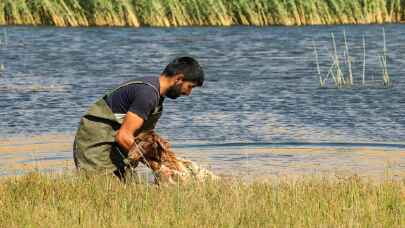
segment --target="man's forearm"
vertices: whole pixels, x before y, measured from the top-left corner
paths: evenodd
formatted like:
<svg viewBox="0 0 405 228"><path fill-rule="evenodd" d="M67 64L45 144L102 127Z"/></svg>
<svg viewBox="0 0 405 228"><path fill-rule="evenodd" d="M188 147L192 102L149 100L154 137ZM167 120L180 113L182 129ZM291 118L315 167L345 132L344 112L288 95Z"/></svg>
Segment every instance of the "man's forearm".
<svg viewBox="0 0 405 228"><path fill-rule="evenodd" d="M132 146L133 145L135 140L134 139L135 133L139 131L139 130L142 126L144 121L142 118L131 112L127 112L126 116L120 128L117 132L115 139L119 146L123 149L127 151L129 151Z"/></svg>
<svg viewBox="0 0 405 228"><path fill-rule="evenodd" d="M132 147L135 141L134 136L127 134L123 133L120 131L118 131L115 138L116 141L119 146L126 151L129 151Z"/></svg>

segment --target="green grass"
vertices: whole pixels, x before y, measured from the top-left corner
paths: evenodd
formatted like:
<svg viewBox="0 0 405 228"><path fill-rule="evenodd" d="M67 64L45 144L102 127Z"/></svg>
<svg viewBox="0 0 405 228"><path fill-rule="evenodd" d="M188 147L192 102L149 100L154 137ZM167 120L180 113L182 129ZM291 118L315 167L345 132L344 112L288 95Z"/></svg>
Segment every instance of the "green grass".
<svg viewBox="0 0 405 228"><path fill-rule="evenodd" d="M175 26L212 26L249 25L261 26L274 25L299 25L322 24L355 24L397 22L405 21L405 1L397 0L273 0L1 0L0 5L0 25L44 25L67 26L160 26L164 27Z"/></svg>
<svg viewBox="0 0 405 228"><path fill-rule="evenodd" d="M381 183L370 183L355 177L331 182L325 178L306 177L296 181L291 180L245 184L237 181L226 181L218 183L192 184L177 186L159 186L131 183L124 184L111 177L86 177L72 175L54 176L35 173L20 177L7 177L0 180L0 227L7 227L204 227L290 227L405 227L405 180L399 181L387 180Z"/></svg>

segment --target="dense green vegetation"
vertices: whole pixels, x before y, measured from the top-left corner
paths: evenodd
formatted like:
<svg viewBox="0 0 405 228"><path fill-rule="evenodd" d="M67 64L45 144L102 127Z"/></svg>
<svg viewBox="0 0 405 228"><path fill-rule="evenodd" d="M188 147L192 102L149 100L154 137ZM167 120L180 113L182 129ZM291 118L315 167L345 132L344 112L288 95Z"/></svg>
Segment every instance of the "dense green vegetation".
<svg viewBox="0 0 405 228"><path fill-rule="evenodd" d="M158 186L130 182L125 184L111 177L88 177L72 175L55 176L36 173L20 177L5 177L0 180L0 227L219 227L363 227L405 227L405 180L389 180L379 183L370 183L356 177L334 180L311 177L302 177L298 182L291 179L282 181L254 183L248 184L229 180L216 183Z"/></svg>
<svg viewBox="0 0 405 228"><path fill-rule="evenodd" d="M297 25L320 24L340 24L349 23L356 24L394 22L400 22L405 19L405 0L0 0L0 25L45 25L68 26L170 26L205 25L223 26L236 25L255 25L259 26L272 25Z"/></svg>

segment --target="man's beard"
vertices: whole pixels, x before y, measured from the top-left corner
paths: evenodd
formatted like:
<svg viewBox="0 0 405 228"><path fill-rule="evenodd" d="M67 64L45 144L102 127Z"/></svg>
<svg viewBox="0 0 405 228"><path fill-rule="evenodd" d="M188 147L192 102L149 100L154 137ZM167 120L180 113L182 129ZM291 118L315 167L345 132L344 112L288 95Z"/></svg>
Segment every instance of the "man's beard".
<svg viewBox="0 0 405 228"><path fill-rule="evenodd" d="M165 96L172 99L175 99L181 96L181 84L176 84L169 88Z"/></svg>

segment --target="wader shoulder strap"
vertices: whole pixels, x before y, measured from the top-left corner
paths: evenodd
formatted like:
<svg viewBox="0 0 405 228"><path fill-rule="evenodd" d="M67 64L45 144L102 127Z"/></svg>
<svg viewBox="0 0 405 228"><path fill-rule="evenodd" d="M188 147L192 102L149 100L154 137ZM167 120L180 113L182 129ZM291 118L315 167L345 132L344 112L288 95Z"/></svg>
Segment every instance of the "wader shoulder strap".
<svg viewBox="0 0 405 228"><path fill-rule="evenodd" d="M119 89L128 85L135 84L144 84L149 86L153 88L157 95L156 102L156 103L159 107L160 99L160 93L158 89L153 85L151 83L140 81L130 81L116 88L104 95L103 99L106 100L108 99L106 98ZM126 116L126 114L123 114L115 113L113 114L116 121L121 125Z"/></svg>

